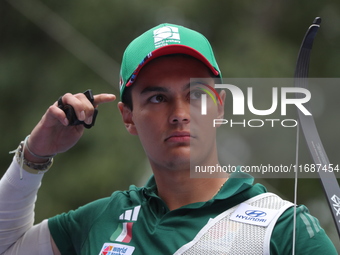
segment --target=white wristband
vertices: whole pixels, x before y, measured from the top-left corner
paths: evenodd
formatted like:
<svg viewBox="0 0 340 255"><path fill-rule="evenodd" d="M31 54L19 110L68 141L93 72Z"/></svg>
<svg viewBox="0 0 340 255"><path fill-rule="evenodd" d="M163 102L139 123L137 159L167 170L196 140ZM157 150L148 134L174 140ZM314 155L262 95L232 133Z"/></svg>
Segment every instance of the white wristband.
<svg viewBox="0 0 340 255"><path fill-rule="evenodd" d="M29 173L40 174L47 172L52 165L53 163L53 156L55 156L56 155L46 156L40 156L33 154L30 150L28 146L28 140L30 136L29 134L25 139L25 140L20 143L17 149L9 152L10 154L15 153L15 156L17 160L20 165L20 178L22 181L23 177L23 169ZM39 158L47 159L47 161L43 163L35 163L27 161L24 156L24 152L25 148L33 155Z"/></svg>

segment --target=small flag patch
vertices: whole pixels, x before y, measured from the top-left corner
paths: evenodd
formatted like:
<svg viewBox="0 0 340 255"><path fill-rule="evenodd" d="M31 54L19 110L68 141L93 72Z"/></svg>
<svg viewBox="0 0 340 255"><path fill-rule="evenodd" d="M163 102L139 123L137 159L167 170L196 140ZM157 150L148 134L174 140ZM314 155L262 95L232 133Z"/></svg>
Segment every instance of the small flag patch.
<svg viewBox="0 0 340 255"><path fill-rule="evenodd" d="M110 238L110 241L112 241L128 243L131 241L132 237L132 230L133 222L125 222L123 223L119 223L119 224L116 230L112 235Z"/></svg>

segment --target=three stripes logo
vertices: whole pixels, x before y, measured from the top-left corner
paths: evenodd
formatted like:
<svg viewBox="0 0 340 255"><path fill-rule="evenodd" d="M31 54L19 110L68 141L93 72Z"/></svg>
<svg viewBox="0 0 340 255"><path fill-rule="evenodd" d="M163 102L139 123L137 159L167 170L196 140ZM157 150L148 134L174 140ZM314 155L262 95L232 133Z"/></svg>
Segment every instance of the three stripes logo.
<svg viewBox="0 0 340 255"><path fill-rule="evenodd" d="M119 222L117 228L114 232L110 238L110 241L128 243L131 241L132 237L132 233L133 223L137 221L141 206L137 206L132 209L127 210L123 213L120 215L119 220L122 222Z"/></svg>

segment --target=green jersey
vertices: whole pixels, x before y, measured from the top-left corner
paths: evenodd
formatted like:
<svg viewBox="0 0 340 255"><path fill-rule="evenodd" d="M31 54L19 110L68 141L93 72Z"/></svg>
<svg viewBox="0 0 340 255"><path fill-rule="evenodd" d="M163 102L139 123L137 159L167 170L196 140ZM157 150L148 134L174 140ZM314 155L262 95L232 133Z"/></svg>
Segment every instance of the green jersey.
<svg viewBox="0 0 340 255"><path fill-rule="evenodd" d="M129 254L137 255L156 254L173 254L184 245L192 241L204 226L212 219L229 209L249 199L266 192L265 187L259 184L253 185L253 178L249 175L242 173L233 173L218 194L208 201L195 203L184 206L170 212L166 205L157 195L157 188L153 176L145 186L140 188L132 185L128 191L116 191L108 198L104 198L74 210L49 219L49 230L62 255L74 254L91 255L98 254L102 255ZM305 206L299 206L297 210L296 254L337 254L334 246L319 224L317 219L310 215ZM270 254L292 254L293 208L289 208L277 220L270 239Z"/></svg>

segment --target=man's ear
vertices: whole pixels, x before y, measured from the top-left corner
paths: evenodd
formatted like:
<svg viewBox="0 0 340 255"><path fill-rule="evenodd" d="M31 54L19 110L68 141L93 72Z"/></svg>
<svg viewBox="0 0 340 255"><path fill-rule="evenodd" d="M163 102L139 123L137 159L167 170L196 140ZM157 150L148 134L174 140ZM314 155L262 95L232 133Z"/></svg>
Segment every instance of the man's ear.
<svg viewBox="0 0 340 255"><path fill-rule="evenodd" d="M120 102L118 103L118 107L120 111L124 124L128 132L133 135L138 135L135 125L132 119L133 115L132 110L127 106L124 103Z"/></svg>
<svg viewBox="0 0 340 255"><path fill-rule="evenodd" d="M219 94L222 101L222 106L219 102L218 105L218 113L217 118L222 119L224 118L224 106L225 102L226 94L225 90L221 90Z"/></svg>

